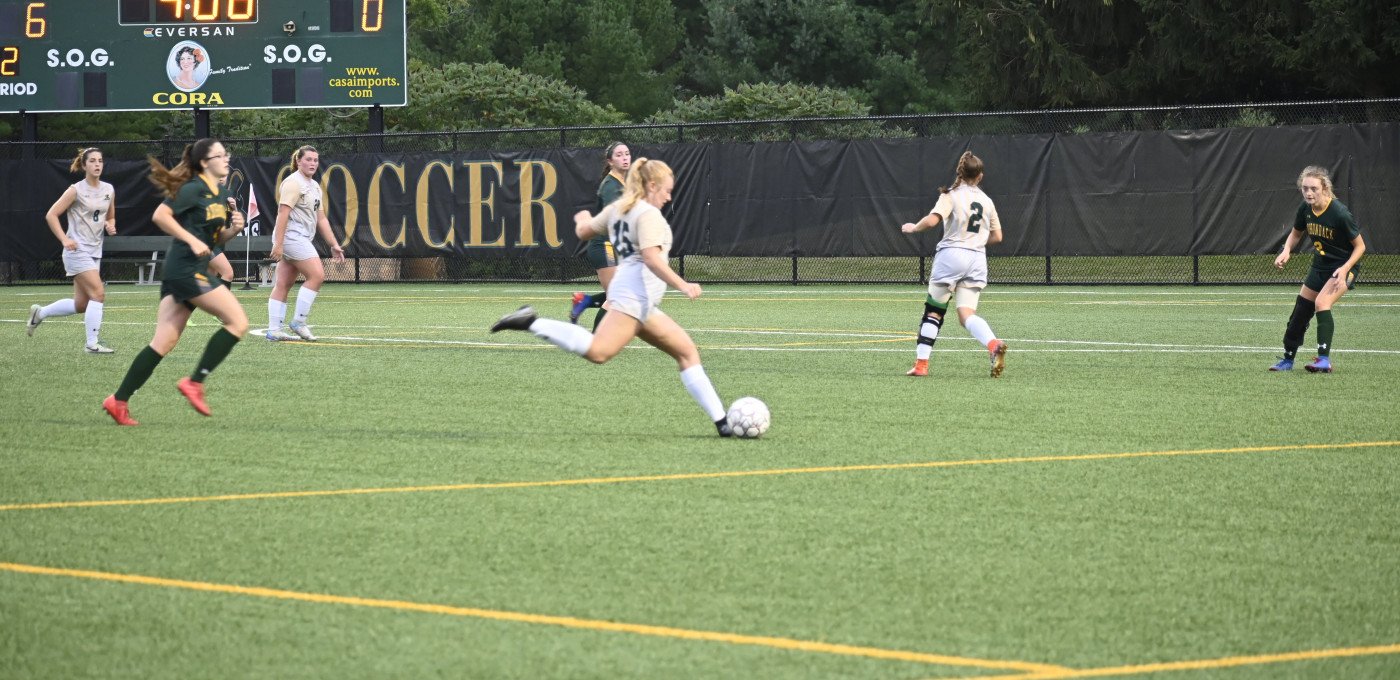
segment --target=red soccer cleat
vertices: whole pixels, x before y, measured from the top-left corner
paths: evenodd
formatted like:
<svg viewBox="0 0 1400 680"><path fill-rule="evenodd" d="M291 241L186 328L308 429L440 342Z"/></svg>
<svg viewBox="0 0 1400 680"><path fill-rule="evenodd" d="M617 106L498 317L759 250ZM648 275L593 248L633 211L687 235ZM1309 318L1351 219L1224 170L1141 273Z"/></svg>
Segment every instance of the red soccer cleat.
<svg viewBox="0 0 1400 680"><path fill-rule="evenodd" d="M177 384L177 388L180 392L190 403L194 409L202 415L207 416L211 416L211 411L204 399L204 395L203 384L195 382L187 376L181 379Z"/></svg>
<svg viewBox="0 0 1400 680"><path fill-rule="evenodd" d="M994 339L988 346L990 361L990 377L994 378L998 378L1002 375L1004 368L1005 355L1007 350L1007 344L1002 340L998 339Z"/></svg>
<svg viewBox="0 0 1400 680"><path fill-rule="evenodd" d="M916 359L915 365L910 370L906 372L906 376L914 376L919 377L928 375L928 361L924 359Z"/></svg>
<svg viewBox="0 0 1400 680"><path fill-rule="evenodd" d="M569 314L570 323L576 324L579 317L592 303L592 297L581 292L573 292L571 299L571 308Z"/></svg>
<svg viewBox="0 0 1400 680"><path fill-rule="evenodd" d="M125 426L135 426L140 423L130 417L128 406L128 402L117 400L114 395L109 395L104 401L102 405L103 409L111 416L118 425Z"/></svg>

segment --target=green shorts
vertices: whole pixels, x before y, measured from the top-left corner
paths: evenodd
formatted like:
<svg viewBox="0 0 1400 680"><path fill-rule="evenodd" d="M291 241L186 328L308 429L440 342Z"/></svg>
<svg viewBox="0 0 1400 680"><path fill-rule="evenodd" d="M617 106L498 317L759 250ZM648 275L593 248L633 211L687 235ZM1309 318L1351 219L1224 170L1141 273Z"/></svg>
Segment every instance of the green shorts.
<svg viewBox="0 0 1400 680"><path fill-rule="evenodd" d="M1321 291L1337 268L1325 269L1321 269L1314 267L1309 270L1303 285L1309 289L1317 292ZM1348 290L1354 289L1360 268L1359 264L1354 266L1348 271L1346 284Z"/></svg>
<svg viewBox="0 0 1400 680"><path fill-rule="evenodd" d="M189 301L214 290L225 283L218 276L204 272L197 272L194 276L170 280L163 280L161 285L160 298L163 299L167 296L174 296L177 303L181 303L191 310L195 309L195 305Z"/></svg>
<svg viewBox="0 0 1400 680"><path fill-rule="evenodd" d="M588 260L595 270L617 266L617 258L612 245L606 237L595 237L588 242L585 255Z"/></svg>

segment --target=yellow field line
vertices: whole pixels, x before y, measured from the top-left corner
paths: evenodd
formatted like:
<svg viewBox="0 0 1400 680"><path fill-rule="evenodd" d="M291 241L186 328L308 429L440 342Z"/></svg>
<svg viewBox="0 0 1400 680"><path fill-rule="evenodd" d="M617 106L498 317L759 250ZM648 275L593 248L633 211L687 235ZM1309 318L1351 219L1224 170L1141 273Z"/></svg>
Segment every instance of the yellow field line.
<svg viewBox="0 0 1400 680"><path fill-rule="evenodd" d="M27 503L0 505L0 512L11 511L170 504L299 498L373 494L558 487L646 482L695 480L805 474L922 469L987 465L1087 461L1156 457L1254 453L1299 450L1353 449L1400 446L1400 440L1327 444L1303 444L1272 446L1065 455L858 465L688 473L534 481L453 484L394 487L248 493L204 496Z"/></svg>
<svg viewBox="0 0 1400 680"><path fill-rule="evenodd" d="M636 634L656 637L754 646L793 651L918 663L1042 673L1072 670L1062 666L1015 661L992 660L849 645L767 636L758 636L609 621L425 603L334 595L95 571L57 568L0 562L0 570L26 574L76 578L323 604L335 604L553 626L592 631Z"/></svg>
<svg viewBox="0 0 1400 680"><path fill-rule="evenodd" d="M1059 680L1136 675L1169 672L1220 669L1247 666L1365 656L1400 654L1400 644L1341 648L1207 659L1056 671L1036 672L1025 674L990 676L971 676L957 680Z"/></svg>

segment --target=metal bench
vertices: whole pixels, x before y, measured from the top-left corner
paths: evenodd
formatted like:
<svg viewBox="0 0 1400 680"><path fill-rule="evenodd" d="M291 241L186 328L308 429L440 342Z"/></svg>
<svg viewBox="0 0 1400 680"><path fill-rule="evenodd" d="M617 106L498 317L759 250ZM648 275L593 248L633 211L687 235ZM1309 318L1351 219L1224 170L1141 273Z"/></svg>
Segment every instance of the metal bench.
<svg viewBox="0 0 1400 680"><path fill-rule="evenodd" d="M137 285L155 284L159 281L156 277L158 265L171 243L171 236L124 236L107 236L103 246L104 262L115 263L137 263ZM271 285L272 264L266 260L266 255L272 248L272 236L258 236L248 237L241 234L223 245L226 255L237 272L238 266L244 263L246 256L248 264L257 263L259 268L259 277L263 285ZM143 255L131 256L135 253Z"/></svg>
<svg viewBox="0 0 1400 680"><path fill-rule="evenodd" d="M137 277L136 284L141 285L157 283L156 270L160 257L168 248L171 242L171 236L127 236L117 235L105 237L103 245L103 261L107 263L137 263ZM130 255L134 253L145 253L146 255L138 257Z"/></svg>

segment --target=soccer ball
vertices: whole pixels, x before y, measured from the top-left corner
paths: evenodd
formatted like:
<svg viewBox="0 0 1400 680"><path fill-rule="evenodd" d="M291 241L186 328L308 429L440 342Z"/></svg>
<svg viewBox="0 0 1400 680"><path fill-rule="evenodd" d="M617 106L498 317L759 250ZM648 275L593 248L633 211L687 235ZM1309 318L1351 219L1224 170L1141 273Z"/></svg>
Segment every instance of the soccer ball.
<svg viewBox="0 0 1400 680"><path fill-rule="evenodd" d="M743 438L757 438L768 430L770 423L770 412L765 403L755 397L743 397L733 402L727 413L727 420L734 435Z"/></svg>

